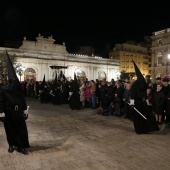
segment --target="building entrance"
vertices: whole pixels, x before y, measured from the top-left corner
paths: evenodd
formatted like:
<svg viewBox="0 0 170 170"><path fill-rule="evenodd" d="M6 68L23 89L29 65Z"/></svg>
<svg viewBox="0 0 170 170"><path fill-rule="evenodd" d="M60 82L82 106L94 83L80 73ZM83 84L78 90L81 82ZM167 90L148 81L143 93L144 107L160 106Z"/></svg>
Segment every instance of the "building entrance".
<svg viewBox="0 0 170 170"><path fill-rule="evenodd" d="M36 81L36 74L35 70L31 68L27 68L24 73L24 81L33 81L31 80Z"/></svg>

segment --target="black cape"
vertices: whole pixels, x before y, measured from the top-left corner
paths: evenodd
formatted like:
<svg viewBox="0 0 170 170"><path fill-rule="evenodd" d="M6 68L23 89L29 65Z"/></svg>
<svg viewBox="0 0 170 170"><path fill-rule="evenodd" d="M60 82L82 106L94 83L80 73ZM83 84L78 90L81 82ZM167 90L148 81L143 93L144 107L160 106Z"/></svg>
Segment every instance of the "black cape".
<svg viewBox="0 0 170 170"><path fill-rule="evenodd" d="M134 127L137 134L143 134L155 131L158 131L159 129L158 125L157 125L155 117L152 112L148 105L147 105L145 93L146 93L146 89L144 88L139 88L138 83L139 82L135 82L132 86L131 91L131 99L134 99L135 101L135 108L143 115L148 119L145 119L138 113L133 108L132 112Z"/></svg>
<svg viewBox="0 0 170 170"><path fill-rule="evenodd" d="M14 146L24 148L29 148L28 133L27 127L26 125L26 121L23 115L25 109L26 110L27 108L26 102L25 100L25 96L21 93L17 93L16 95L14 90L9 91L8 83L6 86L2 86L0 90L0 113L4 112L5 114L4 126L7 138L8 144Z"/></svg>

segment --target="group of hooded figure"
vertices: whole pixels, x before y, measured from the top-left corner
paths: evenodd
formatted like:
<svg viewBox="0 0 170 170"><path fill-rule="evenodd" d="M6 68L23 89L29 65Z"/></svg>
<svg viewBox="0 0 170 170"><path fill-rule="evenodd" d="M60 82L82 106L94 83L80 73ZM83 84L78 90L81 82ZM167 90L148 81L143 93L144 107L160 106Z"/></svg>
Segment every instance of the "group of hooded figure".
<svg viewBox="0 0 170 170"><path fill-rule="evenodd" d="M59 105L68 103L69 92L68 91L68 84L66 79L64 75L61 71L59 76L57 78L57 73L55 79L51 82L47 84L47 83L45 79L45 73L44 76L43 80L40 84L39 91L39 98L41 103L52 103L54 105Z"/></svg>
<svg viewBox="0 0 170 170"><path fill-rule="evenodd" d="M43 103L51 103L54 105L69 104L70 108L73 110L79 110L81 107L80 97L79 90L79 86L78 81L76 77L76 73L74 73L74 79L70 81L67 80L62 72L61 73L62 75L58 77L64 77L62 82L61 80L60 82L60 78L57 78L57 74L55 80L49 85L46 83L45 78L45 74L42 82L40 85L40 102Z"/></svg>

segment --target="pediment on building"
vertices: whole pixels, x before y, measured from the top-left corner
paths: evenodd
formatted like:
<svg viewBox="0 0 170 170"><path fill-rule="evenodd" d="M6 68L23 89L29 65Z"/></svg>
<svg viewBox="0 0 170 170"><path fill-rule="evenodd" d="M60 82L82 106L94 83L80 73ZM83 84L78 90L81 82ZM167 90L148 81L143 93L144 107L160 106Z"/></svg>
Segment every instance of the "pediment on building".
<svg viewBox="0 0 170 170"><path fill-rule="evenodd" d="M19 49L35 51L48 52L59 53L64 54L68 54L67 50L66 49L65 43L61 44L55 44L55 41L52 36L47 37L47 38L43 36L40 34L39 33L37 38L36 36L36 41L31 41L26 39L26 38L25 36L21 46L20 45Z"/></svg>

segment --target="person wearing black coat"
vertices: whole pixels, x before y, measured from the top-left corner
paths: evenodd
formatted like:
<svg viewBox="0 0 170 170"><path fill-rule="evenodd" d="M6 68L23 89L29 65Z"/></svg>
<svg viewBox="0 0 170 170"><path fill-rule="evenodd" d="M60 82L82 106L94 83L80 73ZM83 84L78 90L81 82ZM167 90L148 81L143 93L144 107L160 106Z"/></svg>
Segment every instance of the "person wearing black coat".
<svg viewBox="0 0 170 170"><path fill-rule="evenodd" d="M15 73L14 69L10 60L9 56L7 54L7 58L8 78L8 83L7 83L0 88L0 120L3 122L6 134L8 144L9 144L8 152L12 153L15 149L19 152L20 152L24 154L28 154L28 151L25 149L30 147L28 137L28 132L26 122L27 117L28 119L28 111L24 93L22 89L21 85Z"/></svg>
<svg viewBox="0 0 170 170"><path fill-rule="evenodd" d="M45 79L45 73L44 76L43 81L39 84L39 88L40 92L39 92L41 105L43 103L49 103L51 99L51 97L49 91L49 87L46 82Z"/></svg>
<svg viewBox="0 0 170 170"><path fill-rule="evenodd" d="M80 98L79 89L79 84L77 78L76 73L74 73L74 81L73 79L70 85L69 93L70 93L69 101L69 105L72 110L80 110L81 106Z"/></svg>
<svg viewBox="0 0 170 170"><path fill-rule="evenodd" d="M152 105L153 111L155 115L157 123L160 124L162 123L162 118L164 114L165 108L165 98L166 100L165 94L162 88L163 88L163 87L162 83L158 83L157 86L157 88L153 95Z"/></svg>
<svg viewBox="0 0 170 170"><path fill-rule="evenodd" d="M79 87L76 81L74 80L73 80L70 85L70 90L69 90L71 94L70 97L69 101L69 105L72 110L79 110L81 106L80 97L79 91Z"/></svg>
<svg viewBox="0 0 170 170"><path fill-rule="evenodd" d="M156 121L155 117L149 108L146 101L147 99L147 92L146 94L147 89L147 85L145 80L139 69L134 61L133 62L134 66L137 77L137 80L132 84L131 89L131 95L130 104L133 109L132 112L133 121L134 125L135 131L137 134L142 134L149 133L154 131L158 131L159 129L158 125ZM140 113L142 114L139 114Z"/></svg>

